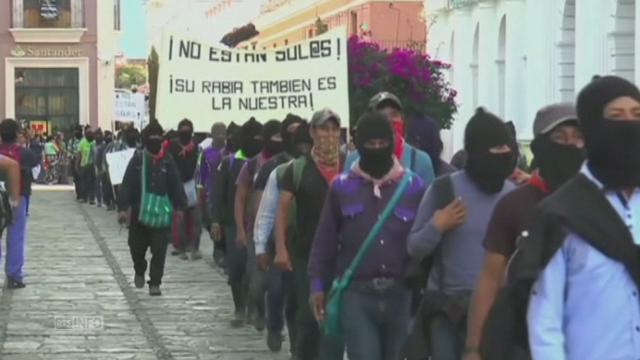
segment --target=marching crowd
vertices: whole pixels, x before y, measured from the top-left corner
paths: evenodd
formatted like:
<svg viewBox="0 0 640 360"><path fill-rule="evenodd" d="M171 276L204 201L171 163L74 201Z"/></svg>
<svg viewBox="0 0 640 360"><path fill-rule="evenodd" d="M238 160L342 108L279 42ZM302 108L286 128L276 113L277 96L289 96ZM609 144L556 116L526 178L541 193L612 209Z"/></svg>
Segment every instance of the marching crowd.
<svg viewBox="0 0 640 360"><path fill-rule="evenodd" d="M233 327L251 325L260 331L267 329L266 340L270 350L280 352L286 327L293 360L343 359L345 351L350 360L432 359L436 360L523 359L548 360L633 359L640 353L640 308L637 301L640 282L640 196L640 92L636 86L615 76L595 77L580 93L575 103L550 104L539 110L533 122L532 163L523 162L513 126L480 107L466 124L464 148L450 164L440 158L443 147L437 123L426 116L409 120L400 98L386 91L375 96L352 130L351 143L341 138L342 116L327 108L314 113L309 121L295 114L262 123L252 117L241 125L214 123L204 149L194 138L194 125L186 118L168 133L155 119L140 132L130 127L117 134L77 130L73 147L79 155L76 182L78 200L118 209L118 222L128 227L135 286L143 289L148 278L149 295L159 296L167 252L186 260L202 259L199 249L203 228L214 242L214 263L225 270L234 306ZM111 186L104 153L139 147L128 165L121 185ZM149 248L152 256L149 265L145 257ZM4 145L5 129L0 126Z"/></svg>

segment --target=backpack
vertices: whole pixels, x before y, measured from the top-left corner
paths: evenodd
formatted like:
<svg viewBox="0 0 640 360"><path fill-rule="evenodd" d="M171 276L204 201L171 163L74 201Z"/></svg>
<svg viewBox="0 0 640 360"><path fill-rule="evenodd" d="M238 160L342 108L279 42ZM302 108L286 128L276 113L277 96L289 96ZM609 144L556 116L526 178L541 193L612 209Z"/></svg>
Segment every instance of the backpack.
<svg viewBox="0 0 640 360"><path fill-rule="evenodd" d="M8 157L14 160L20 164L22 164L22 152L23 148L15 143L13 144L8 144L4 145L0 144L0 155ZM21 168L20 175L20 194L23 194L24 190L24 181L25 173ZM6 180L6 175L1 178Z"/></svg>

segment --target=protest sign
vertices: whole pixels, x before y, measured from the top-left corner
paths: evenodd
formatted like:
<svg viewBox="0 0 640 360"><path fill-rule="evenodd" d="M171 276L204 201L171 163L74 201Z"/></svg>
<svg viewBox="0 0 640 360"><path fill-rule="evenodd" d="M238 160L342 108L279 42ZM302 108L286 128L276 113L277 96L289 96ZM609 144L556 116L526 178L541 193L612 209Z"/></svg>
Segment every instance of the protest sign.
<svg viewBox="0 0 640 360"><path fill-rule="evenodd" d="M114 94L114 109L113 120L121 122L133 122L137 127L141 127L143 121L145 117L146 108L145 103L145 96L139 93L133 94L129 92L120 90L116 90Z"/></svg>
<svg viewBox="0 0 640 360"><path fill-rule="evenodd" d="M121 184L127 167L129 163L135 152L135 149L128 149L126 150L120 151L106 154L106 159L109 169L109 174L112 185L116 186Z"/></svg>
<svg viewBox="0 0 640 360"><path fill-rule="evenodd" d="M165 128L173 128L180 119L187 118L193 121L196 131L208 132L215 121L243 123L252 116L262 122L272 119L283 119L287 113L293 113L309 119L313 112L329 106L340 115L344 123L348 123L349 105L346 29L340 28L297 44L265 52L228 50L176 35L168 36L164 39L160 57L156 116Z"/></svg>

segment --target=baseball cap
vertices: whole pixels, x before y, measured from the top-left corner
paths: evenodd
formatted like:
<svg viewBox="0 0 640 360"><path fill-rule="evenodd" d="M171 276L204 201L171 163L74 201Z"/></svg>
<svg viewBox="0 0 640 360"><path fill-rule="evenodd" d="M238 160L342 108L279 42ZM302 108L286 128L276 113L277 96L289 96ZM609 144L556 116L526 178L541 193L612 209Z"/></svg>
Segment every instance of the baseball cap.
<svg viewBox="0 0 640 360"><path fill-rule="evenodd" d="M332 110L328 108L323 109L318 111L313 114L312 118L310 123L312 127L318 127L324 125L328 120L333 119L337 122L339 127L341 124L341 120L338 114Z"/></svg>
<svg viewBox="0 0 640 360"><path fill-rule="evenodd" d="M397 96L389 92L380 92L371 98L369 104L369 108L372 110L378 110L378 107L384 102L391 102L397 105L400 110L403 110L403 106L401 102Z"/></svg>
<svg viewBox="0 0 640 360"><path fill-rule="evenodd" d="M543 135L548 133L561 124L570 121L577 122L577 115L574 104L570 103L556 103L547 106L539 110L536 115L533 126L534 137L535 136Z"/></svg>

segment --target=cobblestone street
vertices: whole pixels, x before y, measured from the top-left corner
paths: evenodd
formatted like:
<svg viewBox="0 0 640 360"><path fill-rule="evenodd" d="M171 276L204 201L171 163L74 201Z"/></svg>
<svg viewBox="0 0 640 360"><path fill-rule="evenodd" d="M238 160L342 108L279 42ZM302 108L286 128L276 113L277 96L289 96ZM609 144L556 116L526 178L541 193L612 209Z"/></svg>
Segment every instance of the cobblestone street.
<svg viewBox="0 0 640 360"><path fill-rule="evenodd" d="M203 261L185 261L168 255L161 297L150 297L147 289L136 289L133 284L133 270L126 239L126 230L120 231L114 215L94 206L76 204L71 191L37 190L32 197L28 231L26 263L26 289L13 291L3 290L0 300L0 360L138 359L172 359L279 360L288 359L288 343L283 344L283 350L279 355L268 352L263 334L248 326L233 330L229 325L232 315L232 302L224 274L211 267L212 243L205 234L202 240Z"/></svg>

